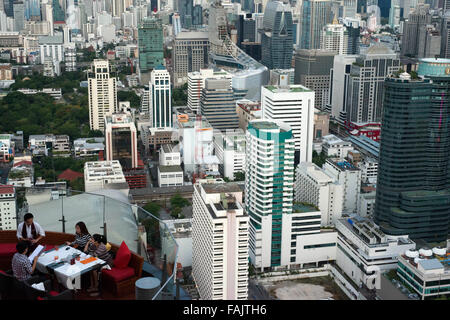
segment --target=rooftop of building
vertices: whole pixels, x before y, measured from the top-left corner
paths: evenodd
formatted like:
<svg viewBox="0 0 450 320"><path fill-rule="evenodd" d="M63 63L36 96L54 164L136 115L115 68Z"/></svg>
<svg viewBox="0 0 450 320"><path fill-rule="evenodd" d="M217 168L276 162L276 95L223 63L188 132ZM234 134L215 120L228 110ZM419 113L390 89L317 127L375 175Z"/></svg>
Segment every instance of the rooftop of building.
<svg viewBox="0 0 450 320"><path fill-rule="evenodd" d="M162 166L161 164L158 168L161 173L168 173L183 172L183 170L180 165Z"/></svg>
<svg viewBox="0 0 450 320"><path fill-rule="evenodd" d="M182 31L177 34L175 38L176 40L185 39L190 39L194 40L203 39L207 40L209 38L209 34L208 32L196 31Z"/></svg>
<svg viewBox="0 0 450 320"><path fill-rule="evenodd" d="M219 193L242 192L242 190L240 186L236 183L202 183L201 186L206 193L213 194Z"/></svg>
<svg viewBox="0 0 450 320"><path fill-rule="evenodd" d="M290 85L286 86L278 85L267 85L263 87L275 93L291 92L289 93L296 92L311 92L313 91L301 85Z"/></svg>
<svg viewBox="0 0 450 320"><path fill-rule="evenodd" d="M347 141L345 141L338 137L332 134L328 134L330 135L323 136L323 142L324 142L331 145L332 144L340 144L351 145L351 143Z"/></svg>
<svg viewBox="0 0 450 320"><path fill-rule="evenodd" d="M164 153L165 153L180 152L176 150L175 149L175 145L173 144L164 144L160 147L163 149Z"/></svg>
<svg viewBox="0 0 450 320"><path fill-rule="evenodd" d="M344 161L337 159L335 159L331 158L331 159L326 160L329 161L335 165L340 169L346 171L356 171L360 170L360 169L356 167L356 166L349 162L344 160Z"/></svg>
<svg viewBox="0 0 450 320"><path fill-rule="evenodd" d="M10 185L0 185L0 194L14 194L15 192L14 186Z"/></svg>
<svg viewBox="0 0 450 320"><path fill-rule="evenodd" d="M318 207L312 204L304 203L294 203L292 209L293 209L293 213L298 213L315 212L320 211Z"/></svg>

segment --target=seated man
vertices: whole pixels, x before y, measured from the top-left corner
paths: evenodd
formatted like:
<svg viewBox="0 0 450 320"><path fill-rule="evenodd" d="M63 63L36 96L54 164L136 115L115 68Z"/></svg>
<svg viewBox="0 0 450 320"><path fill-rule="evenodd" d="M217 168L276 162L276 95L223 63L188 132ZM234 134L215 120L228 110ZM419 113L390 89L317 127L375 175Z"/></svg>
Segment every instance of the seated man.
<svg viewBox="0 0 450 320"><path fill-rule="evenodd" d="M31 263L26 255L28 251L28 243L24 241L20 241L16 246L17 251L14 255L12 261L12 268L13 274L18 280L23 281L27 280L33 277L33 274L36 268L36 264L37 262L38 256L35 257L32 265ZM36 282L40 282L46 280L40 276L36 276Z"/></svg>
<svg viewBox="0 0 450 320"><path fill-rule="evenodd" d="M38 223L33 221L33 216L30 212L24 215L24 222L20 223L17 228L17 237L19 241L24 241L28 242L29 246L28 255L32 253L37 246L39 241L44 237L45 237L45 233L42 227Z"/></svg>

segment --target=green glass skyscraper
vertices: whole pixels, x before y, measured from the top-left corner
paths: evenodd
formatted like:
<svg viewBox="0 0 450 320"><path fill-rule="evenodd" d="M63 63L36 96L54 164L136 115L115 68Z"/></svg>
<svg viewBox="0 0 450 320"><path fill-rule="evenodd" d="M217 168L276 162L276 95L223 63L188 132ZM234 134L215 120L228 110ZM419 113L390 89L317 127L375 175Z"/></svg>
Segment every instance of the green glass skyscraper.
<svg viewBox="0 0 450 320"><path fill-rule="evenodd" d="M422 59L418 71L420 78L412 78L408 75L387 78L385 82L385 94L382 118L380 154L375 211L374 218L384 232L391 235L407 234L413 239L422 239L429 242L446 241L449 232L450 212L450 85L450 59Z"/></svg>
<svg viewBox="0 0 450 320"><path fill-rule="evenodd" d="M138 30L139 61L139 68L141 72L148 72L154 69L156 66L163 65L164 56L163 43L163 32L162 25L160 20L155 18L148 17L143 20Z"/></svg>

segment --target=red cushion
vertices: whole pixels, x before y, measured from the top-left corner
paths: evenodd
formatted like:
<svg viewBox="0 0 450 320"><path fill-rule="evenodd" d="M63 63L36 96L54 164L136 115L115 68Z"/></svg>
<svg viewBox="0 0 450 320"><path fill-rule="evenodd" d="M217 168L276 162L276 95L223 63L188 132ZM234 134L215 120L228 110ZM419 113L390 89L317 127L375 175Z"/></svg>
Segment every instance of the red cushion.
<svg viewBox="0 0 450 320"><path fill-rule="evenodd" d="M134 269L130 267L120 268L113 267L111 270L106 270L108 269L103 270L102 273L103 274L105 278L110 279L115 282L119 282L130 278L134 276L135 274Z"/></svg>
<svg viewBox="0 0 450 320"><path fill-rule="evenodd" d="M6 275L7 275L6 272L5 272L2 270L0 270L0 273Z"/></svg>
<svg viewBox="0 0 450 320"><path fill-rule="evenodd" d="M44 300L44 298L38 296L37 299L38 300Z"/></svg>
<svg viewBox="0 0 450 320"><path fill-rule="evenodd" d="M116 256L114 262L114 267L120 269L122 269L128 267L129 262L131 258L131 253L129 249L124 241L123 240L116 254Z"/></svg>
<svg viewBox="0 0 450 320"><path fill-rule="evenodd" d="M16 252L16 243L0 243L0 257L12 257Z"/></svg>
<svg viewBox="0 0 450 320"><path fill-rule="evenodd" d="M58 296L59 294L59 292L54 291L50 291L49 294L51 296Z"/></svg>

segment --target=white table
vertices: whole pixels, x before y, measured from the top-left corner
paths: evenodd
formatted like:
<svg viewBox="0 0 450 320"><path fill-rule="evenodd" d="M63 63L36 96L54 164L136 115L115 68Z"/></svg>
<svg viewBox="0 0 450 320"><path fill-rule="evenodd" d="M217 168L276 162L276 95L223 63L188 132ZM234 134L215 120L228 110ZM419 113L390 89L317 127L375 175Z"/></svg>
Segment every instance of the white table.
<svg viewBox="0 0 450 320"><path fill-rule="evenodd" d="M42 253L37 260L36 266L39 271L44 273L48 273L48 268L53 270L59 283L63 285L68 289L81 289L81 275L85 273L102 267L106 262L98 258L94 261L84 264L80 262L92 256L83 253L83 252L72 247L65 245L56 250L52 249L52 250ZM70 263L62 263L67 258L72 258L73 253L80 254L80 261L75 261L75 265L70 265ZM57 260L55 260L55 256L59 256ZM57 265L57 263L61 263L62 264Z"/></svg>

